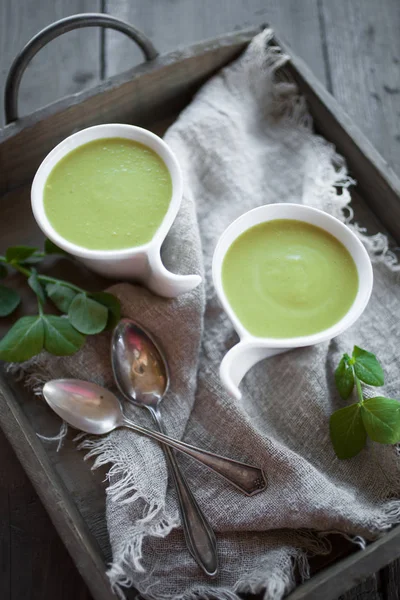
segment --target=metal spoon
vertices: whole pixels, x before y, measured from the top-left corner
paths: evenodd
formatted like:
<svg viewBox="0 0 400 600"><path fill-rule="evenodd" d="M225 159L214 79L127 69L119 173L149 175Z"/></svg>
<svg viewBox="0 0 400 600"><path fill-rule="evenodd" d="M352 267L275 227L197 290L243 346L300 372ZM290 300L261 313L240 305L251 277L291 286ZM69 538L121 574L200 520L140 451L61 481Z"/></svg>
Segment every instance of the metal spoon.
<svg viewBox="0 0 400 600"><path fill-rule="evenodd" d="M150 412L159 431L165 433L159 408L159 404L167 392L169 385L169 374L166 361L151 336L134 322L128 319L122 319L116 327L113 334L111 346L111 360L115 380L119 389L126 399L134 404L145 408ZM170 469L173 476L173 481L176 489L186 543L190 553L206 574L211 576L216 575L218 568L216 536L198 504L179 466L173 450L166 445L162 445Z"/></svg>
<svg viewBox="0 0 400 600"><path fill-rule="evenodd" d="M126 417L123 412L118 398L110 391L94 383L75 379L60 379L47 382L43 388L43 394L50 407L64 420L73 427L91 434L100 435L108 433L119 427L125 426L138 433L163 443L190 456L223 477L242 492L249 496L254 495L264 490L267 484L263 471L259 468L224 457L171 438L163 434L138 425Z"/></svg>

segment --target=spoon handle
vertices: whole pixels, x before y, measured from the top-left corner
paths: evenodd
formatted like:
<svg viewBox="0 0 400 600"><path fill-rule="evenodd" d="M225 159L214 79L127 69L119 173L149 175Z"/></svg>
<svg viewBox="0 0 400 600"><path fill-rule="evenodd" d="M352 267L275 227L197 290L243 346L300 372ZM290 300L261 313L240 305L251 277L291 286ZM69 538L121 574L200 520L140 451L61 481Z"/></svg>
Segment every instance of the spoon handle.
<svg viewBox="0 0 400 600"><path fill-rule="evenodd" d="M147 429L131 421L125 415L121 424L141 434L163 443L175 449L188 455L223 477L242 492L249 496L255 495L267 488L267 481L262 469L215 454L174 439L161 433Z"/></svg>
<svg viewBox="0 0 400 600"><path fill-rule="evenodd" d="M172 475L178 497L178 501L186 543L189 551L197 563L208 576L215 576L218 570L217 547L215 535L210 525L201 510L181 470L177 461L173 450L168 445L162 444L163 449ZM155 422L160 432L164 433L161 416L158 410L151 407L147 407L152 415Z"/></svg>

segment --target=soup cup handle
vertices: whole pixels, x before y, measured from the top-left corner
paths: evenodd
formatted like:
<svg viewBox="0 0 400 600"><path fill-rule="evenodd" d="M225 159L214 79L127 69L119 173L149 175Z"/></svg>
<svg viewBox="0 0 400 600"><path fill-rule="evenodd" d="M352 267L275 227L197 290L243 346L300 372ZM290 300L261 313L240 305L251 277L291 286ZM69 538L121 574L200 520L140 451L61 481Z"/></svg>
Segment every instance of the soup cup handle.
<svg viewBox="0 0 400 600"><path fill-rule="evenodd" d="M149 253L148 259L149 263L148 273L144 280L145 285L156 294L164 297L173 298L190 291L196 287L201 283L201 277L198 275L181 275L172 273L166 269L162 262L160 254L160 249L156 249Z"/></svg>
<svg viewBox="0 0 400 600"><path fill-rule="evenodd" d="M231 396L238 400L241 400L242 395L239 389L239 385L241 381L250 368L263 359L277 355L292 349L293 348L269 348L258 345L254 342L242 341L230 349L223 359L220 366L220 376L222 383Z"/></svg>

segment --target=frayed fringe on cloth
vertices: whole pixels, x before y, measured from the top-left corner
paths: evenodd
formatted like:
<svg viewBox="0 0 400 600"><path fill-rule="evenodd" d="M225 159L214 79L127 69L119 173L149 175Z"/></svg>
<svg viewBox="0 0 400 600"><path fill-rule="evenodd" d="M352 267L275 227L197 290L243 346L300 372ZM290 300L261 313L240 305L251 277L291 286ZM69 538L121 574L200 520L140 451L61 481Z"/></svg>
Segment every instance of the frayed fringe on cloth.
<svg viewBox="0 0 400 600"><path fill-rule="evenodd" d="M280 559L274 560L279 554L279 548L270 550L270 555L258 565L257 569L240 579L232 589L207 585L200 585L181 594L173 595L174 600L233 600L242 600L241 594L263 594L263 600L275 600L290 592L295 586L295 572L297 572L301 582L309 578L309 565L308 556L315 555L327 555L331 550L331 544L328 538L320 533L308 531L301 531L289 535L293 542L293 547L284 546L288 552L288 559L284 565ZM114 581L114 575L119 573L117 569L115 573L110 570L109 575L114 593L123 600L125 598L122 587L130 587L135 585L135 581L122 573L119 581ZM171 600L171 595L159 593L155 596L151 593L154 582L150 583L151 575L148 576L149 584L146 586L146 580L141 579L140 586L140 596L150 600Z"/></svg>

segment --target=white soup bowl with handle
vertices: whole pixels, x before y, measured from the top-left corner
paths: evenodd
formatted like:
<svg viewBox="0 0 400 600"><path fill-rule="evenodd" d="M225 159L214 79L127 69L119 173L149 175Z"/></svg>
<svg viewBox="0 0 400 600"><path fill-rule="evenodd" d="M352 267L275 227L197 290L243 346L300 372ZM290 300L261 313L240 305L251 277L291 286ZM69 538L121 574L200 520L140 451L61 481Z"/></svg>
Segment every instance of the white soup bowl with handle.
<svg viewBox="0 0 400 600"><path fill-rule="evenodd" d="M240 382L251 367L261 360L287 351L294 348L314 345L336 337L347 329L360 317L368 302L372 290L373 280L372 266L367 252L358 237L343 223L334 217L318 209L299 204L287 203L279 203L261 206L247 212L234 221L222 234L215 249L212 267L214 285L220 301L234 328L239 335L240 341L227 352L220 366L220 375L222 383L228 392L237 399L241 398L239 387ZM353 303L345 315L337 322L327 329L310 335L288 338L272 338L256 337L247 330L239 320L232 308L225 293L222 282L222 266L226 253L234 241L247 230L259 224L276 219L286 219L302 221L323 229L339 240L351 255L357 268L359 283L357 294Z"/></svg>
<svg viewBox="0 0 400 600"><path fill-rule="evenodd" d="M121 279L138 280L156 294L166 297L175 297L193 289L202 281L199 275L183 275L175 274L167 270L162 262L160 253L162 244L172 226L180 207L183 190L182 175L177 159L167 144L159 137L146 129L126 124L102 124L82 130L66 138L49 153L38 168L31 189L31 200L34 217L44 234L59 247L80 260L92 270L106 277ZM73 150L92 141L106 138L124 138L143 144L158 154L164 162L170 174L172 183L172 194L168 209L161 223L150 242L140 246L115 250L98 250L88 249L67 240L56 231L48 219L44 207L44 192L47 179L57 163Z"/></svg>

